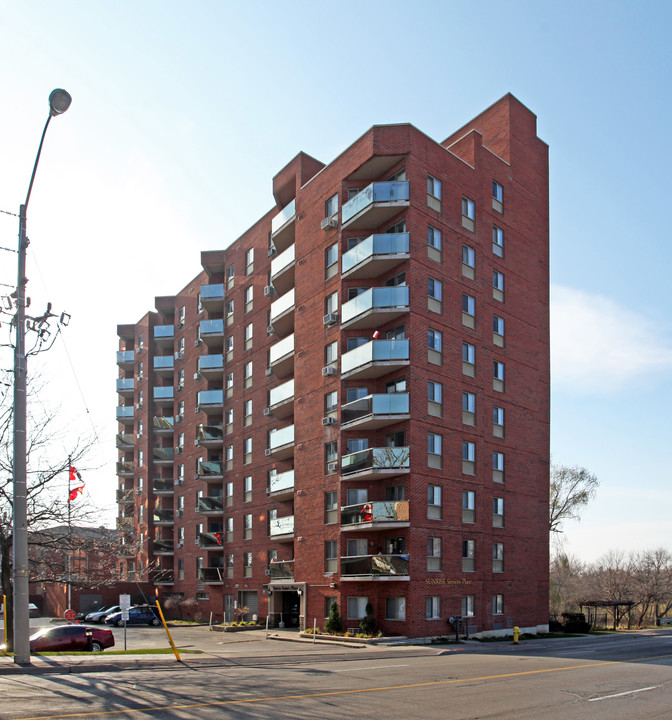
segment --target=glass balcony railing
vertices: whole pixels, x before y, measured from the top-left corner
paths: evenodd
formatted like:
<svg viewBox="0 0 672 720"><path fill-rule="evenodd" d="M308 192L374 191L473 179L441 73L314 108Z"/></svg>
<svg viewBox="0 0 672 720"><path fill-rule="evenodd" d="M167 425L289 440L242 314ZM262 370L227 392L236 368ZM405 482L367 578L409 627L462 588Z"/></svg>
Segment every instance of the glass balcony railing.
<svg viewBox="0 0 672 720"><path fill-rule="evenodd" d="M174 337L174 325L156 325L153 330L153 336L155 340L165 339L169 339Z"/></svg>
<svg viewBox="0 0 672 720"><path fill-rule="evenodd" d="M166 400L170 400L174 398L174 388L171 386L157 386L153 388L153 398L155 401Z"/></svg>
<svg viewBox="0 0 672 720"><path fill-rule="evenodd" d="M281 272L294 262L295 262L295 244L292 245L272 260L271 265L271 278L272 278Z"/></svg>
<svg viewBox="0 0 672 720"><path fill-rule="evenodd" d="M222 476L224 471L224 466L222 461L214 461L198 460L197 475L205 477L212 476Z"/></svg>
<svg viewBox="0 0 672 720"><path fill-rule="evenodd" d="M154 356L153 361L153 366L154 370L170 370L174 369L174 355L164 355L162 356Z"/></svg>
<svg viewBox="0 0 672 720"><path fill-rule="evenodd" d="M132 350L126 350L122 351L117 351L116 357L117 364L133 364L135 360L135 352Z"/></svg>
<svg viewBox="0 0 672 720"><path fill-rule="evenodd" d="M133 474L135 470L135 461L120 461L116 463L116 474L121 475Z"/></svg>
<svg viewBox="0 0 672 720"><path fill-rule="evenodd" d="M343 254L342 259L342 272L345 273L365 261L373 259L377 256L404 255L408 254L410 250L409 233L387 233L385 234L374 234L363 240L350 250Z"/></svg>
<svg viewBox="0 0 672 720"><path fill-rule="evenodd" d="M393 286L389 287L375 287L365 291L354 298L348 301L341 306L341 314L342 322L345 323L367 312L374 310L394 309L408 307L409 303L409 290L408 286Z"/></svg>
<svg viewBox="0 0 672 720"><path fill-rule="evenodd" d="M168 510L158 509L153 509L153 523L170 523L174 522L174 513L172 509Z"/></svg>
<svg viewBox="0 0 672 720"><path fill-rule="evenodd" d="M174 571L171 569L163 569L157 568L150 571L150 578L153 583L157 585L164 584L174 584Z"/></svg>
<svg viewBox="0 0 672 720"><path fill-rule="evenodd" d="M127 406L118 406L116 409L116 415L117 419L121 420L126 419L132 419L134 416L134 406L131 405Z"/></svg>
<svg viewBox="0 0 672 720"><path fill-rule="evenodd" d="M341 576L407 576L410 574L409 567L409 559L408 555L374 555L370 556L348 556L340 558L341 570Z"/></svg>
<svg viewBox="0 0 672 720"><path fill-rule="evenodd" d="M341 426L368 417L374 419L389 416L397 416L408 415L410 411L409 393L392 393L388 394L373 394L345 404L341 408Z"/></svg>
<svg viewBox="0 0 672 720"><path fill-rule="evenodd" d="M344 224L365 209L376 203L387 203L409 201L409 181L391 181L389 182L376 182L372 183L343 205L342 210L342 223Z"/></svg>
<svg viewBox="0 0 672 720"><path fill-rule="evenodd" d="M295 200L293 200L272 219L271 226L271 231L273 235L296 216L296 204Z"/></svg>
<svg viewBox="0 0 672 720"><path fill-rule="evenodd" d="M294 487L294 470L290 470L282 473L279 473L270 477L268 491L270 495L277 492L292 490Z"/></svg>
<svg viewBox="0 0 672 720"><path fill-rule="evenodd" d="M342 507L341 510L341 525L343 526L360 524L365 523L369 524L404 523L409 523L409 501L377 501Z"/></svg>
<svg viewBox="0 0 672 720"><path fill-rule="evenodd" d="M220 318L218 319L213 319L201 320L199 324L200 336L204 338L208 336L219 335L223 335L224 331L224 319Z"/></svg>
<svg viewBox="0 0 672 720"><path fill-rule="evenodd" d="M172 553L174 550L174 544L172 539L162 539L153 541L154 552L158 554L163 553Z"/></svg>
<svg viewBox="0 0 672 720"><path fill-rule="evenodd" d="M269 575L272 580L293 580L294 576L294 560L290 561L271 561L269 565Z"/></svg>
<svg viewBox="0 0 672 720"><path fill-rule="evenodd" d="M198 406L219 405L223 405L224 399L224 391L220 389L218 390L206 390L198 392Z"/></svg>
<svg viewBox="0 0 672 720"><path fill-rule="evenodd" d="M153 419L153 427L155 432L172 431L174 424L174 418L171 416L155 416Z"/></svg>
<svg viewBox="0 0 672 720"><path fill-rule="evenodd" d="M273 344L269 350L269 362L271 365L286 356L294 352L294 333Z"/></svg>
<svg viewBox="0 0 672 720"><path fill-rule="evenodd" d="M341 471L343 475L367 471L373 472L377 471L398 470L410 468L409 458L410 454L410 447L382 447L380 448L371 448L343 456L341 460Z"/></svg>
<svg viewBox="0 0 672 720"><path fill-rule="evenodd" d="M174 487L174 481L172 479L157 478L152 479L152 490L156 493L167 493L165 492L173 493L175 488Z"/></svg>
<svg viewBox="0 0 672 720"><path fill-rule="evenodd" d="M271 407L288 400L294 397L294 378L284 383L271 389L269 393L269 406Z"/></svg>
<svg viewBox="0 0 672 720"><path fill-rule="evenodd" d="M203 532L198 534L197 538L197 542L200 547L215 547L222 546L224 537L222 531L217 532Z"/></svg>
<svg viewBox="0 0 672 720"><path fill-rule="evenodd" d="M269 439L269 446L271 450L290 444L294 443L294 424L282 428L276 429L270 432Z"/></svg>
<svg viewBox="0 0 672 720"><path fill-rule="evenodd" d="M134 503L133 490L119 489L116 492L116 501L121 504Z"/></svg>
<svg viewBox="0 0 672 720"><path fill-rule="evenodd" d="M224 300L224 284L209 284L200 286L200 295L201 301L207 301Z"/></svg>
<svg viewBox="0 0 672 720"><path fill-rule="evenodd" d="M224 358L222 354L209 354L199 356L197 366L198 371L200 372L212 370L223 370L224 364Z"/></svg>
<svg viewBox="0 0 672 720"><path fill-rule="evenodd" d="M214 512L223 512L223 497L219 496L200 496L197 501L197 512L203 513Z"/></svg>
<svg viewBox="0 0 672 720"><path fill-rule="evenodd" d="M273 302L271 305L270 318L271 324L273 324L274 320L284 313L290 310L295 305L295 293L293 288Z"/></svg>
<svg viewBox="0 0 672 720"><path fill-rule="evenodd" d="M294 515L272 519L270 522L269 527L269 533L271 537L282 535L294 534Z"/></svg>
<svg viewBox="0 0 672 720"><path fill-rule="evenodd" d="M153 459L156 461L174 461L174 448L172 447L167 448L161 447L154 447L153 450Z"/></svg>
<svg viewBox="0 0 672 720"><path fill-rule="evenodd" d="M199 425L196 429L196 439L198 444L201 444L205 442L221 442L223 438L223 425Z"/></svg>
<svg viewBox="0 0 672 720"><path fill-rule="evenodd" d="M133 391L135 387L135 378L118 378L116 381L116 386L117 392L126 392Z"/></svg>
<svg viewBox="0 0 672 720"><path fill-rule="evenodd" d="M198 569L197 573L199 581L209 584L218 583L223 583L225 571L223 567L204 567Z"/></svg>
<svg viewBox="0 0 672 720"><path fill-rule="evenodd" d="M345 374L360 367L377 362L385 363L409 361L409 339L401 340L373 340L345 353L341 357L341 373Z"/></svg>
<svg viewBox="0 0 672 720"><path fill-rule="evenodd" d="M135 435L131 433L120 433L116 435L116 447L121 448L133 446L135 441Z"/></svg>

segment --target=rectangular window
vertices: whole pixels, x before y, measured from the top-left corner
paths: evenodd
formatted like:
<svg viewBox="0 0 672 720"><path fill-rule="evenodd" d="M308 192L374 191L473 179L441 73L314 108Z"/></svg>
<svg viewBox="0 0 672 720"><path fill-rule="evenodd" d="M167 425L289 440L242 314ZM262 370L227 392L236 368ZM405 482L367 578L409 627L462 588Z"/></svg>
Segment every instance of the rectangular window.
<svg viewBox="0 0 672 720"><path fill-rule="evenodd" d="M475 444L472 442L464 441L462 444L463 448L462 453L462 457L463 461L471 462L475 462Z"/></svg>
<svg viewBox="0 0 672 720"><path fill-rule="evenodd" d="M497 202L503 203L503 187L497 182L494 179L492 182L492 193L493 199L499 201Z"/></svg>
<svg viewBox="0 0 672 720"><path fill-rule="evenodd" d="M440 596L426 596L426 620L438 620L441 618L440 605Z"/></svg>
<svg viewBox="0 0 672 720"><path fill-rule="evenodd" d="M493 527L504 527L504 498L494 497L493 500Z"/></svg>
<svg viewBox="0 0 672 720"><path fill-rule="evenodd" d="M234 265L229 265L226 269L226 279L227 289L230 289L233 284L234 280Z"/></svg>
<svg viewBox="0 0 672 720"><path fill-rule="evenodd" d="M462 213L463 217L467 218L472 221L476 220L475 219L475 207L474 202L470 199L466 197L462 197Z"/></svg>
<svg viewBox="0 0 672 720"><path fill-rule="evenodd" d="M493 409L493 425L504 426L504 409L496 406Z"/></svg>
<svg viewBox="0 0 672 720"><path fill-rule="evenodd" d="M493 291L498 291L502 294L504 291L504 275L500 272L494 269L493 274Z"/></svg>
<svg viewBox="0 0 672 720"><path fill-rule="evenodd" d="M474 249L468 246L464 245L462 247L462 264L470 268L475 268L475 253Z"/></svg>
<svg viewBox="0 0 672 720"><path fill-rule="evenodd" d="M471 413L471 414L475 413L475 394L470 392L462 392L463 406L463 412Z"/></svg>
<svg viewBox="0 0 672 720"><path fill-rule="evenodd" d="M234 302L235 301L231 300L226 303L225 310L225 314L227 318L231 318L234 314Z"/></svg>
<svg viewBox="0 0 672 720"><path fill-rule="evenodd" d="M245 260L245 264L246 268L245 269L246 275L250 275L254 269L254 248L251 248L246 251Z"/></svg>
<svg viewBox="0 0 672 720"><path fill-rule="evenodd" d="M338 292L334 292L327 296L325 300L325 314L337 313L338 309Z"/></svg>
<svg viewBox="0 0 672 720"><path fill-rule="evenodd" d="M244 387L248 388L252 386L253 372L253 361L250 361L244 364Z"/></svg>
<svg viewBox="0 0 672 720"><path fill-rule="evenodd" d="M463 363L475 364L475 346L471 344L464 342L463 345Z"/></svg>
<svg viewBox="0 0 672 720"><path fill-rule="evenodd" d="M441 571L441 538L432 537L428 537L427 542L427 570L433 572L437 572Z"/></svg>
<svg viewBox="0 0 672 720"><path fill-rule="evenodd" d="M327 618L331 615L331 608L333 604L338 605L337 597L333 596L334 597L330 596L325 598L325 610L324 617Z"/></svg>
<svg viewBox="0 0 672 720"><path fill-rule="evenodd" d="M330 218L336 215L338 211L338 206L339 196L337 192L325 202L325 218Z"/></svg>
<svg viewBox="0 0 672 720"><path fill-rule="evenodd" d="M504 253L504 233L502 229L496 226L493 226L492 237L492 244L493 254L499 257L503 257Z"/></svg>
<svg viewBox="0 0 672 720"><path fill-rule="evenodd" d="M325 262L326 274L328 278L332 277L336 274L338 267L338 242L325 249Z"/></svg>
<svg viewBox="0 0 672 720"><path fill-rule="evenodd" d="M442 300L442 282L433 278L429 277L428 280L428 297L435 300L440 303Z"/></svg>
<svg viewBox="0 0 672 720"><path fill-rule="evenodd" d="M337 391L333 391L325 394L325 414L336 411L338 406L338 395Z"/></svg>
<svg viewBox="0 0 672 720"><path fill-rule="evenodd" d="M442 384L432 381L428 381L428 401L433 402L440 404L442 403Z"/></svg>
<svg viewBox="0 0 672 720"><path fill-rule="evenodd" d="M227 373L226 376L225 381L226 389L228 390L232 390L233 388L234 378L233 373Z"/></svg>
<svg viewBox="0 0 672 720"><path fill-rule="evenodd" d="M462 310L463 314L466 314L471 316L475 316L475 298L467 294L462 294Z"/></svg>
<svg viewBox="0 0 672 720"><path fill-rule="evenodd" d="M467 595L462 597L462 617L474 617L475 595Z"/></svg>
<svg viewBox="0 0 672 720"><path fill-rule="evenodd" d="M504 327L505 326L504 319L498 316L494 315L493 318L493 330L494 334L504 337Z"/></svg>
<svg viewBox="0 0 672 720"><path fill-rule="evenodd" d="M252 460L252 439L253 438L249 437L244 439L244 464L249 464Z"/></svg>
<svg viewBox="0 0 672 720"><path fill-rule="evenodd" d="M366 606L368 603L368 597L347 597L347 619L363 619L366 615Z"/></svg>
<svg viewBox="0 0 672 720"><path fill-rule="evenodd" d="M428 226L428 237L427 241L430 248L434 248L436 251L441 252L442 248L442 231L431 226Z"/></svg>
<svg viewBox="0 0 672 720"><path fill-rule="evenodd" d="M504 376L505 372L505 368L503 363L498 361L493 361L493 369L494 389L498 390L503 391Z"/></svg>
<svg viewBox="0 0 672 720"><path fill-rule="evenodd" d="M475 572L475 540L462 540L462 572Z"/></svg>
<svg viewBox="0 0 672 720"><path fill-rule="evenodd" d="M325 346L325 350L324 354L325 360L325 365L337 362L338 356L338 341L335 341Z"/></svg>
<svg viewBox="0 0 672 720"><path fill-rule="evenodd" d="M324 492L325 504L325 524L329 524L337 522L338 516L338 496L337 491Z"/></svg>
<svg viewBox="0 0 672 720"><path fill-rule="evenodd" d="M428 519L441 519L442 515L442 500L441 487L434 485L428 485Z"/></svg>
<svg viewBox="0 0 672 720"><path fill-rule="evenodd" d="M442 351L442 332L431 329L428 329L428 348L436 352L441 353Z"/></svg>
<svg viewBox="0 0 672 720"><path fill-rule="evenodd" d="M248 476L244 478L244 502L251 502L252 498L252 476Z"/></svg>
<svg viewBox="0 0 672 720"><path fill-rule="evenodd" d="M493 452L493 457L492 461L493 465L493 481L496 482L500 482L500 483L504 481L504 453L500 452Z"/></svg>
<svg viewBox="0 0 672 720"><path fill-rule="evenodd" d="M463 491L462 496L462 523L475 523L475 493L472 491Z"/></svg>
<svg viewBox="0 0 672 720"><path fill-rule="evenodd" d="M439 455L439 457L442 453L441 440L442 442L442 436L438 434L430 433L428 435L428 451L430 454Z"/></svg>
<svg viewBox="0 0 672 720"><path fill-rule="evenodd" d="M234 344L234 340L233 336L230 336L225 339L225 350L226 354L232 353Z"/></svg>
<svg viewBox="0 0 672 720"><path fill-rule="evenodd" d="M497 572L500 573L504 571L503 562L504 564L504 543L495 542L493 545L493 572Z"/></svg>
<svg viewBox="0 0 672 720"><path fill-rule="evenodd" d="M244 555L244 577L252 577L252 553L247 551Z"/></svg>
<svg viewBox="0 0 672 720"><path fill-rule="evenodd" d="M392 598L386 598L386 620L406 620L405 605L405 598L401 597L396 597Z"/></svg>
<svg viewBox="0 0 672 720"><path fill-rule="evenodd" d="M244 426L250 425L252 421L253 405L253 400L246 400L244 403Z"/></svg>
<svg viewBox="0 0 672 720"><path fill-rule="evenodd" d="M493 615L500 615L504 614L504 599L503 594L494 594L492 604Z"/></svg>
<svg viewBox="0 0 672 720"><path fill-rule="evenodd" d="M336 572L338 568L338 543L334 540L329 540L324 542L325 552L325 572Z"/></svg>
<svg viewBox="0 0 672 720"><path fill-rule="evenodd" d="M244 539L252 539L252 514L244 514Z"/></svg>
<svg viewBox="0 0 672 720"><path fill-rule="evenodd" d="M427 175L427 202L430 208L438 212L441 212L442 189L441 183L442 182L430 175Z"/></svg>

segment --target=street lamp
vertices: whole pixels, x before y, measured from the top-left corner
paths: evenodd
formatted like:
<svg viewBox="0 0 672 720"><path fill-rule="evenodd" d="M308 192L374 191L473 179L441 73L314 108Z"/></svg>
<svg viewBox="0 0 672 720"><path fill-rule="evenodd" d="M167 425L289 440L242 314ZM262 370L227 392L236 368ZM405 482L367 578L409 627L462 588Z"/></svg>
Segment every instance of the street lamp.
<svg viewBox="0 0 672 720"><path fill-rule="evenodd" d="M14 477L13 488L13 574L14 662L19 665L30 665L29 626L29 588L27 510L27 445L26 426L27 392L27 368L25 346L26 316L26 252L29 242L26 236L26 225L27 209L47 129L52 118L67 111L71 103L72 97L64 89L55 89L49 96L50 112L43 130L25 201L20 207L17 290L15 294L16 306L15 322L16 334L14 361L14 421L13 444Z"/></svg>

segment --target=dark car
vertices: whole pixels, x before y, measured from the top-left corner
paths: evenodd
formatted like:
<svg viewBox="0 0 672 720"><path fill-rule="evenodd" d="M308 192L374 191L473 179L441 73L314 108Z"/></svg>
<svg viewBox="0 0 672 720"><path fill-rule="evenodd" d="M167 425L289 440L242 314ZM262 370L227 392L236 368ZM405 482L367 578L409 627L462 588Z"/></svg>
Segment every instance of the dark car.
<svg viewBox="0 0 672 720"><path fill-rule="evenodd" d="M128 609L128 616L127 625L136 624L147 624L157 626L161 623L159 616L158 609L154 606L142 605L144 606L134 606ZM109 615L105 619L105 623L119 627L123 626L122 612L119 612Z"/></svg>
<svg viewBox="0 0 672 720"><path fill-rule="evenodd" d="M84 618L85 622L94 623L103 623L107 615L120 611L120 605L109 605L97 609L86 614Z"/></svg>
<svg viewBox="0 0 672 720"><path fill-rule="evenodd" d="M113 647L115 642L112 630L98 628L76 624L71 625L63 625L44 628L33 634L29 639L31 652L53 652L86 651L100 652L106 648Z"/></svg>

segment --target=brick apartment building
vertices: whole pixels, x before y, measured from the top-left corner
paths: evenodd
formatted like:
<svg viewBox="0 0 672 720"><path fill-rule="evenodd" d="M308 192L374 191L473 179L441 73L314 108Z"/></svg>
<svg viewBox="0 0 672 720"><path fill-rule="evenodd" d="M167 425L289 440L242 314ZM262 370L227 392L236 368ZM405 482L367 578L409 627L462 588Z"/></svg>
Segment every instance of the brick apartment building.
<svg viewBox="0 0 672 720"><path fill-rule="evenodd" d="M173 296L156 298L156 308L136 323L118 326L119 528L127 547L119 559L122 576L153 580L164 597L197 598L200 611L231 619L236 604L285 625L321 625L336 600L347 627L356 627L369 602L382 632L418 637L446 635L449 616L466 616L472 632L495 632L516 625L534 630L548 623L549 325L548 148L536 135L536 116L508 94L441 143L408 124L374 126L327 166L301 152L273 178L274 207L225 250L201 252L202 271Z"/></svg>

